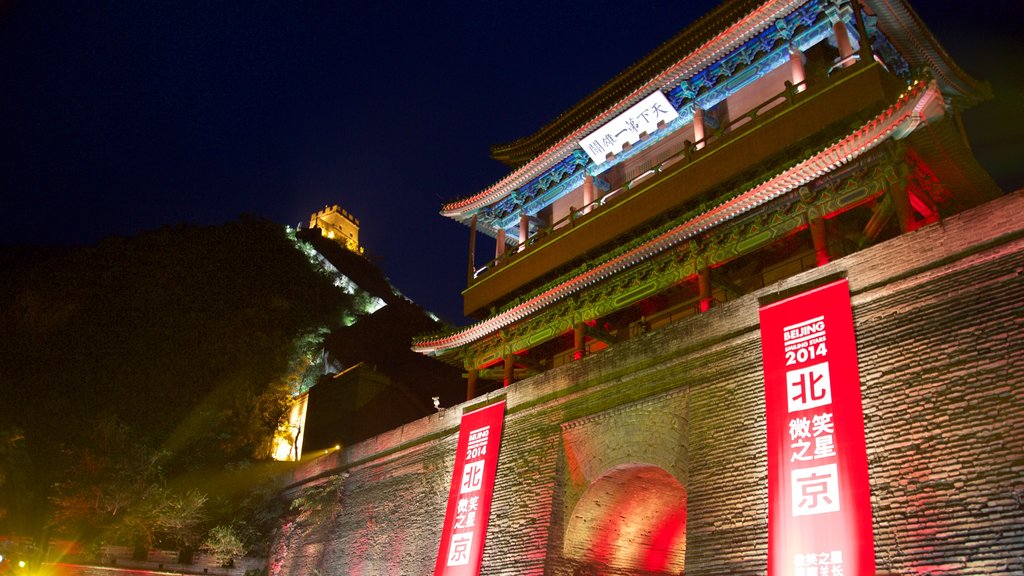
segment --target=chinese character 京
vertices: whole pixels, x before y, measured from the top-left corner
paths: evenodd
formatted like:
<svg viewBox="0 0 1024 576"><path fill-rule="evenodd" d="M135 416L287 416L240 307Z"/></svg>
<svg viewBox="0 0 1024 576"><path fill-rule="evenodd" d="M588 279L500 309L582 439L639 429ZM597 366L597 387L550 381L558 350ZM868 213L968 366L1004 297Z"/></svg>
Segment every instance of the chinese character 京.
<svg viewBox="0 0 1024 576"><path fill-rule="evenodd" d="M840 507L839 486L837 466L835 463L821 466L791 470L791 490L792 512L793 516L812 515L838 511Z"/></svg>
<svg viewBox="0 0 1024 576"><path fill-rule="evenodd" d="M450 566L467 565L469 562L470 551L473 538L473 531L468 533L456 534L452 536L448 554L447 565Z"/></svg>

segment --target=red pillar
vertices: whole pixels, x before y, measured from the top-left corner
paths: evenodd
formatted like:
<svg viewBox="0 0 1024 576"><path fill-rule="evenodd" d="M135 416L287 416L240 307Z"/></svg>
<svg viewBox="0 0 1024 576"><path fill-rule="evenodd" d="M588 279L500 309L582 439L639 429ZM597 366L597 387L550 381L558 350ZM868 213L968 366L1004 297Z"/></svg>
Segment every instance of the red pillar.
<svg viewBox="0 0 1024 576"><path fill-rule="evenodd" d="M509 354L504 357L504 364L503 385L506 387L512 383L514 378L514 354Z"/></svg>
<svg viewBox="0 0 1024 576"><path fill-rule="evenodd" d="M583 184L583 214L588 214L592 207L591 204L595 198L594 188L595 188L593 175L587 174L585 177Z"/></svg>
<svg viewBox="0 0 1024 576"><path fill-rule="evenodd" d="M795 88L796 92L801 92L806 89L806 85L800 84L806 80L805 63L805 56L795 44L789 44L791 76L791 81Z"/></svg>
<svg viewBox="0 0 1024 576"><path fill-rule="evenodd" d="M519 251L525 250L529 235L529 223L528 216L524 213L520 216L519 239Z"/></svg>
<svg viewBox="0 0 1024 576"><path fill-rule="evenodd" d="M586 324L581 322L574 324L574 352L573 356L574 360L579 360L583 358L586 352L586 348L585 344L586 338Z"/></svg>
<svg viewBox="0 0 1024 576"><path fill-rule="evenodd" d="M704 142L702 141L705 137L704 115L704 111L700 108L694 105L693 110L693 118L694 140L697 143L695 147L698 150L704 147Z"/></svg>
<svg viewBox="0 0 1024 576"><path fill-rule="evenodd" d="M909 192L906 183L906 178L903 178L890 186L889 193L900 227L901 234L912 231L916 228L909 197Z"/></svg>
<svg viewBox="0 0 1024 576"><path fill-rule="evenodd" d="M478 377L478 370L474 368L468 369L467 382L467 394L466 399L467 401L471 400L475 397L476 393L476 389Z"/></svg>
<svg viewBox="0 0 1024 576"><path fill-rule="evenodd" d="M846 67L851 65L855 62L848 58L853 55L853 50L852 45L846 25L844 21L841 19L833 24L833 30L839 52L840 61L844 62L841 66Z"/></svg>
<svg viewBox="0 0 1024 576"><path fill-rule="evenodd" d="M698 272L699 292L699 304L701 312L707 312L713 305L713 300L711 286L711 271L709 267L705 267Z"/></svg>
<svg viewBox="0 0 1024 576"><path fill-rule="evenodd" d="M824 219L820 217L810 219L809 226L816 255L816 261L818 266L822 266L826 264L830 261L830 257L827 239L826 223Z"/></svg>
<svg viewBox="0 0 1024 576"><path fill-rule="evenodd" d="M873 60L873 54L871 48L871 43L863 17L861 6L859 0L851 0L851 4L854 14L855 26L861 39L859 46L860 59L865 62L869 62Z"/></svg>
<svg viewBox="0 0 1024 576"><path fill-rule="evenodd" d="M495 253L495 259L500 258L504 254L506 246L506 233L504 228L500 228L498 232L496 240Z"/></svg>

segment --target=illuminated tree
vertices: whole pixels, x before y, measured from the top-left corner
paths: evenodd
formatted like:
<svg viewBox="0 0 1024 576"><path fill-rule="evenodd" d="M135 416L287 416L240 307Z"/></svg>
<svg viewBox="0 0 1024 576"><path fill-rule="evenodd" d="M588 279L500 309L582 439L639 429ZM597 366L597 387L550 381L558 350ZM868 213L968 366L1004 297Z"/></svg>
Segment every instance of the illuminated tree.
<svg viewBox="0 0 1024 576"><path fill-rule="evenodd" d="M292 500L291 508L298 511L302 519L311 526L316 527L333 518L340 510L340 500L346 473L332 476L323 482L305 489Z"/></svg>
<svg viewBox="0 0 1024 576"><path fill-rule="evenodd" d="M260 550L280 505L273 480L280 469L263 461L294 392L305 390L324 372L322 346L330 333L376 310L384 302L358 287L373 285L374 294L391 290L381 273L375 280L361 268L373 267L356 254L333 269L308 244L277 224L249 219L216 227L175 226L129 238L110 238L95 246L30 253L34 258L0 259L0 332L13 335L0 350L0 421L25 431L20 444L26 485L38 488L41 495L26 518L47 519L58 535L149 545L195 547L212 525L230 526L248 548ZM352 332L345 339L390 358L392 351ZM14 483L5 453L0 451L0 474ZM7 487L0 487L0 507L10 508ZM45 533L38 525L27 531ZM371 332L386 332L379 324Z"/></svg>
<svg viewBox="0 0 1024 576"><path fill-rule="evenodd" d="M233 526L219 525L211 529L204 542L202 548L216 558L223 567L231 567L235 558L243 556L247 551L244 543Z"/></svg>

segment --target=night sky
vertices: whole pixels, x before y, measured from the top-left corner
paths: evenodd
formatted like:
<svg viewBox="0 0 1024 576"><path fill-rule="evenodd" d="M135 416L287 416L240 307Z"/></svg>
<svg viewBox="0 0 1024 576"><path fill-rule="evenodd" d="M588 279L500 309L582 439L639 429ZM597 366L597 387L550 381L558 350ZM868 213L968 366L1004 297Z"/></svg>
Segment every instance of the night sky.
<svg viewBox="0 0 1024 576"><path fill-rule="evenodd" d="M90 244L112 235L129 236L175 223L219 224L249 212L283 224L308 223L309 213L336 202L361 219L361 242L402 292L427 308L460 324L469 229L437 214L442 202L476 193L509 172L488 156L489 146L530 134L716 5L714 1L652 2L490 2L390 3L331 1L144 1L0 0L0 244ZM1023 186L1024 50L1020 30L1024 17L1020 0L917 0L916 7L941 42L968 73L991 82L998 98L966 113L965 120L977 154L1005 189ZM479 263L491 248L481 242Z"/></svg>

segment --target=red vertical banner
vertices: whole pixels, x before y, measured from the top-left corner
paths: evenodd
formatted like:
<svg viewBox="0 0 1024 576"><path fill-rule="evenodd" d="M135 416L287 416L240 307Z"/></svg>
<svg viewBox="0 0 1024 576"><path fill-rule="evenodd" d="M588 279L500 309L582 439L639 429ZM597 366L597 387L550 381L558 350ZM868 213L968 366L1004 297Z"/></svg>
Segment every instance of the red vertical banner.
<svg viewBox="0 0 1024 576"><path fill-rule="evenodd" d="M434 572L434 576L475 576L479 574L497 466L504 414L505 401L462 415L455 463L439 550Z"/></svg>
<svg viewBox="0 0 1024 576"><path fill-rule="evenodd" d="M768 450L768 576L866 576L875 574L874 547L860 383L848 282L844 279L760 308L760 323L765 383Z"/></svg>

